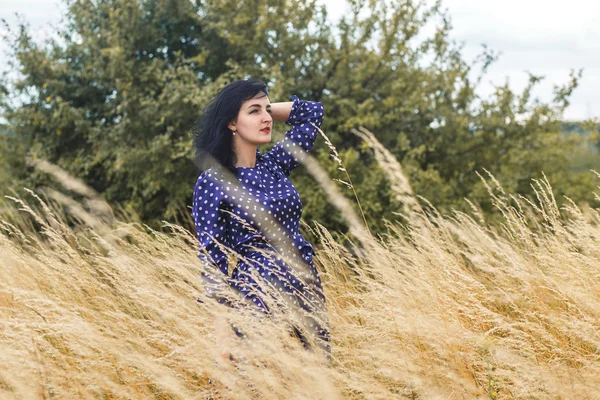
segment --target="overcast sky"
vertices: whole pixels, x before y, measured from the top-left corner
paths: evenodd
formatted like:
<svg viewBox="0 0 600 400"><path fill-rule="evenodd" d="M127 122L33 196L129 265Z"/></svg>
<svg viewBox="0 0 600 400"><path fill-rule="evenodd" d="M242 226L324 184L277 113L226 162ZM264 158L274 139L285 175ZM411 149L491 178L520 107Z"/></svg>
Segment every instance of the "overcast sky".
<svg viewBox="0 0 600 400"><path fill-rule="evenodd" d="M591 117L600 117L600 0L572 0L568 2L545 0L511 0L495 1L473 0L443 0L452 17L453 37L457 40L465 43L464 54L467 60L471 60L480 52L482 43L486 43L491 49L501 53L500 58L490 69L480 91L483 96L491 91L491 82L500 86L508 76L511 88L521 91L528 81L526 71L546 76L535 93L543 101L551 100L553 84L567 83L570 69L584 68L583 77L572 97L571 104L565 114L565 119L583 119ZM58 0L1 0L0 18L4 18L13 25L15 21L14 12L21 13L37 32L36 37L41 38L53 31L49 23L59 23L62 7ZM335 22L346 11L345 0L318 0L327 5L330 18ZM0 53L0 70L5 70L5 55ZM0 46L3 54L4 46Z"/></svg>

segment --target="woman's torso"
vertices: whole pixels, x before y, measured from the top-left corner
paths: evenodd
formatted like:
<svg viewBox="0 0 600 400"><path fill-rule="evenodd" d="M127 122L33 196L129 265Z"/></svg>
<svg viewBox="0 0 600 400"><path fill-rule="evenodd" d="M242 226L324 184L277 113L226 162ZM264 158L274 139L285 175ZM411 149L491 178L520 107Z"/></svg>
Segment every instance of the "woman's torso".
<svg viewBox="0 0 600 400"><path fill-rule="evenodd" d="M255 168L237 168L237 176L240 186L239 192L230 187L230 195L227 195L223 205L224 210L228 211L225 223L227 224L227 241L236 252L248 257L257 254L251 247L270 249L278 243L286 243L294 248L305 261L312 261L314 250L312 246L299 231L300 221L302 213L302 204L299 194L289 179L274 162L261 156L257 149L257 160Z"/></svg>

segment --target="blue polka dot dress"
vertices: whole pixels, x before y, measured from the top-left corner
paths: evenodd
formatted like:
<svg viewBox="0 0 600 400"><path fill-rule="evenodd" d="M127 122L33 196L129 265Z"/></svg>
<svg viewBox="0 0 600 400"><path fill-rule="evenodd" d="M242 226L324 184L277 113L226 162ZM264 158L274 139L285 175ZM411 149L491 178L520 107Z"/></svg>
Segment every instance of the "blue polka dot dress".
<svg viewBox="0 0 600 400"><path fill-rule="evenodd" d="M325 301L320 278L313 262L314 248L299 232L302 203L297 191L288 178L292 170L299 165L300 152L307 152L312 148L323 119L323 107L321 103L302 100L292 95L293 106L286 124L291 126L283 138L269 151L262 155L257 148L255 167L241 167L236 169L238 182L231 182L212 169L205 170L198 178L195 186L192 211L199 243L198 257L204 262L216 266L223 275L217 277L204 270L202 274L203 282L207 295L222 303L227 301L218 293L225 280L241 296L268 314L269 308L261 285L266 284L278 291L282 298L302 312L306 327L315 337L319 346L329 352L329 333ZM230 268L228 257L222 246L229 247L245 257L248 261L239 260L234 268ZM258 249L276 250L295 261L292 266L274 252L269 255L262 254ZM304 343L302 335L294 328ZM260 284L255 279L264 279Z"/></svg>

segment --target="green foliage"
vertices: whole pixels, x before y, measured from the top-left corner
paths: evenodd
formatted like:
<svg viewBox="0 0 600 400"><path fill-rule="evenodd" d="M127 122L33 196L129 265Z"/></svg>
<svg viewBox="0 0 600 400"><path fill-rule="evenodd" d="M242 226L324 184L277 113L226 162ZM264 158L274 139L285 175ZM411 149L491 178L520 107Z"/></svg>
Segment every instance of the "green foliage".
<svg viewBox="0 0 600 400"><path fill-rule="evenodd" d="M264 71L267 62L287 65L291 51L304 36L306 44L312 41L307 32L312 15L312 4L291 8L283 1L257 4L230 2L197 3L181 0L132 2L125 0L105 1L69 1L65 27L58 35L60 39L39 45L33 42L26 27L21 25L12 37L11 46L22 77L14 81L3 81L2 112L27 150L23 156L46 159L59 165L89 183L111 202L136 211L143 220L150 222L175 218L178 213L185 213L196 173L191 157L191 140L189 129L208 100L228 81ZM20 175L22 185L34 186L44 179L31 171ZM225 17L237 8L234 19Z"/></svg>
<svg viewBox="0 0 600 400"><path fill-rule="evenodd" d="M371 151L349 132L351 127L366 126L400 160L415 191L443 210L465 207L464 196L478 201L486 212L493 211L475 171L490 170L510 192L531 194L530 179L544 171L557 190L579 201L591 201L592 178L575 177L568 169L576 140L560 135L560 118L580 75L574 73L567 85L558 88L552 105L530 100L531 89L541 78L530 75L530 85L519 95L502 85L490 99L478 99L470 75L481 62L481 77L496 57L485 49L478 63L469 66L450 37L451 22L439 3L431 5L410 1L394 4L382 0L350 1L352 12L333 29L328 24L325 9L310 1L288 0L219 1L157 0L69 0L64 28L58 34L59 39L36 45L25 26L21 26L8 38L20 77L2 80L0 106L17 143L3 142L0 152L11 152L10 175L2 180L32 187L49 182L24 164L25 157L46 158L86 181L114 204L136 212L145 221L155 225L162 219L175 220L186 215L195 177L189 129L206 103L225 83L248 75L264 79L272 85L271 101L283 101L291 94L323 102L327 113L323 127L345 160L371 229L377 233L401 206L390 192L385 172L378 167ZM343 230L341 219L301 168L291 175L303 197L305 220L319 220L331 230ZM328 156L329 150L320 139L314 151L333 177L344 179ZM423 36L423 27L432 22L438 27L430 37Z"/></svg>

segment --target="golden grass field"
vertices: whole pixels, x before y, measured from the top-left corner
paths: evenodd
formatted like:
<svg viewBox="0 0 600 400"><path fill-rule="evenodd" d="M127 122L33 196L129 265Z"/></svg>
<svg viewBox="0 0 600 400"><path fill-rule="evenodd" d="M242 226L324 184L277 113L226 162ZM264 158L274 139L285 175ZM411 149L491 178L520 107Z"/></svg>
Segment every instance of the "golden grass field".
<svg viewBox="0 0 600 400"><path fill-rule="evenodd" d="M137 223L115 220L97 195L45 164L40 165L85 199L77 203L61 193L47 191L42 199L31 193L7 199L0 226L0 399L147 399L561 399L600 399L600 214L594 209L581 210L574 205L559 210L547 180L532 181L538 195L535 201L508 195L491 176L485 176L491 197L504 218L501 224L489 226L474 205L471 215L456 212L445 217L408 201L400 222L389 222L389 234L377 239L360 226L362 218L352 214L330 180L309 160L304 164L347 218L354 250L338 244L324 227L314 220L305 226L318 236L315 261L324 283L331 325L332 357L330 364L319 354L305 351L278 323L233 311L210 301L196 302L201 293L196 237L176 225L166 225L161 233ZM392 180L399 195L415 198L398 164L394 164ZM247 331L251 339L223 338L229 319ZM381 147L377 151L380 163L394 163ZM228 352L238 361L232 362L222 355Z"/></svg>

